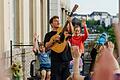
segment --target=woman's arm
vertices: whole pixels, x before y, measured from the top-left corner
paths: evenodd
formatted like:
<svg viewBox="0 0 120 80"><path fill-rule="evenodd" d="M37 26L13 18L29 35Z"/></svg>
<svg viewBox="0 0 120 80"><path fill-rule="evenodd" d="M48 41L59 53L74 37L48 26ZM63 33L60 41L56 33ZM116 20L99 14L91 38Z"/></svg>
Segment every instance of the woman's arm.
<svg viewBox="0 0 120 80"><path fill-rule="evenodd" d="M84 35L82 40L85 41L88 37L89 33L87 27L86 22L83 18L82 23L83 28L84 26Z"/></svg>
<svg viewBox="0 0 120 80"><path fill-rule="evenodd" d="M77 46L72 46L71 50L72 48L71 52L72 50L73 63L73 75L72 79L75 80L84 80L84 76L81 76L79 70L80 72L79 67L79 62L81 54L82 51L78 49L80 48Z"/></svg>
<svg viewBox="0 0 120 80"><path fill-rule="evenodd" d="M71 17L69 17L67 18L68 22L67 29L70 34L72 35L73 31L74 33L74 28L72 24L72 20Z"/></svg>
<svg viewBox="0 0 120 80"><path fill-rule="evenodd" d="M35 32L33 39L33 52L37 52L39 47L38 47L37 34Z"/></svg>

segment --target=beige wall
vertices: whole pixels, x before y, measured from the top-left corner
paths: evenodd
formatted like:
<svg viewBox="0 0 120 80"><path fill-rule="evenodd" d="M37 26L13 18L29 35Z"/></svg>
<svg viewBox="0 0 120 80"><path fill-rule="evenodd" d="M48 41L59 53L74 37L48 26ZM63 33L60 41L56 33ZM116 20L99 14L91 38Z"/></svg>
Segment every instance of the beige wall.
<svg viewBox="0 0 120 80"><path fill-rule="evenodd" d="M9 6L10 6L9 0L0 0L1 5L0 6L1 6L0 13L1 18L0 19L0 24L1 30L0 28L1 32L1 38L0 36L1 46L3 48L0 48L4 51L1 51L2 53L8 50L9 50L10 46L10 28L11 30L10 25L10 10Z"/></svg>
<svg viewBox="0 0 120 80"><path fill-rule="evenodd" d="M6 63L7 65L5 66L10 66L10 58L8 60L8 57L10 57L10 41L11 39L13 42L13 44L21 44L19 43L26 44L32 44L33 40L33 34L36 32L39 36L39 41L43 41L43 40L48 28L48 12L47 5L48 7L47 1L49 0L0 0L0 54L2 53L6 53L6 58L7 56ZM57 13L60 17L61 15L61 5L60 0L51 0L52 1L52 9L51 14L53 13ZM13 55L14 55L19 52L19 49L17 47L18 51L14 51L15 49L13 48ZM54 1L55 1L56 4L54 4ZM29 57L28 55L27 57ZM31 57L33 57L32 55ZM58 7L55 7L56 6Z"/></svg>
<svg viewBox="0 0 120 80"><path fill-rule="evenodd" d="M0 0L0 7L1 5L0 10L0 54L4 52L4 0Z"/></svg>
<svg viewBox="0 0 120 80"><path fill-rule="evenodd" d="M24 38L24 44L29 44L29 0L23 0L23 24L24 36L23 34Z"/></svg>
<svg viewBox="0 0 120 80"><path fill-rule="evenodd" d="M62 25L64 26L66 21L68 12L70 12L70 0L64 0L66 1L62 0L61 1L61 5L62 11L63 9L61 16L62 14L61 19Z"/></svg>
<svg viewBox="0 0 120 80"><path fill-rule="evenodd" d="M16 42L21 43L28 44L30 43L31 45L33 41L33 37L34 33L37 33L39 36L39 41L42 41L46 32L47 32L47 23L48 25L47 20L47 0L18 0L20 1L16 1L16 5L17 3L16 8L17 6L16 11L16 34L17 32L15 39L16 37Z"/></svg>
<svg viewBox="0 0 120 80"><path fill-rule="evenodd" d="M9 49L10 45L10 40L14 41L15 42L14 44L24 43L25 44L29 44L29 42L33 43L32 42L33 35L36 31L39 36L40 36L39 39L41 41L43 40L45 35L47 31L48 22L47 18L48 18L47 0L0 0L1 7L0 8L1 11L0 16L1 16L0 21L1 24L0 25L2 26L0 30L1 30L1 34L4 34L2 35L1 36L2 40L0 40L1 41L0 45L1 44L3 48L0 49L10 50ZM55 15L57 15L61 16L61 4L64 4L65 6L65 3L61 3L61 1L59 0L54 0L56 1L50 0L51 10L50 14L52 14L51 17L53 14L51 13L59 13ZM11 9L14 10L15 8L15 13L13 13L10 11ZM63 17L65 17L65 10L64 8ZM15 1L15 4L13 4L14 2L12 1ZM12 5L17 5L15 6L10 6ZM14 20L13 21L13 16L14 18ZM63 18L62 18L62 19L66 20ZM15 21L15 25L14 23ZM58 7L55 7L56 6ZM15 27L12 27L13 26Z"/></svg>
<svg viewBox="0 0 120 80"><path fill-rule="evenodd" d="M30 35L33 35L33 0L29 0L29 40L31 45L33 41L33 37Z"/></svg>
<svg viewBox="0 0 120 80"><path fill-rule="evenodd" d="M43 33L42 38L43 41L43 38L45 35L47 31L48 24L47 20L48 22L47 17L47 13L48 15L47 8L47 0L43 0L43 4L44 4L42 9L40 10L44 13L43 14L41 19L43 20L43 24L41 26L43 30L44 31L40 31Z"/></svg>
<svg viewBox="0 0 120 80"><path fill-rule="evenodd" d="M14 41L14 44L18 44L20 43L27 44L32 43L33 34L36 32L40 37L39 38L40 41L44 41L43 40L48 28L48 12L47 5L48 7L47 1L49 0L0 0L1 7L0 8L0 31L1 29L0 34L0 43L1 45L0 50L7 51L5 50L9 50L10 44L10 40ZM50 17L56 13L57 16L58 14L61 18L61 12L62 12L61 8L62 8L61 4L67 5L66 4L63 0L63 3L61 3L61 0L50 0ZM65 10L68 10L65 8L64 10L62 19L65 20ZM12 1L15 1L15 4L13 4L14 2ZM14 11L15 9L15 13L13 13Z"/></svg>
<svg viewBox="0 0 120 80"><path fill-rule="evenodd" d="M60 17L60 21L62 26L64 26L66 19L67 15L66 17L66 12L67 14L70 10L70 0L50 0L50 19L51 17L56 15Z"/></svg>
<svg viewBox="0 0 120 80"><path fill-rule="evenodd" d="M43 41L45 35L47 31L48 22L47 21L47 17L48 19L47 14L48 16L47 7L47 0L0 0L0 52L2 53L10 50L10 40L14 41L13 42L13 44L21 44L19 43L26 44L32 44L33 34L36 32L39 36L39 41ZM15 14L14 12L15 9ZM16 4L13 4L14 3Z"/></svg>

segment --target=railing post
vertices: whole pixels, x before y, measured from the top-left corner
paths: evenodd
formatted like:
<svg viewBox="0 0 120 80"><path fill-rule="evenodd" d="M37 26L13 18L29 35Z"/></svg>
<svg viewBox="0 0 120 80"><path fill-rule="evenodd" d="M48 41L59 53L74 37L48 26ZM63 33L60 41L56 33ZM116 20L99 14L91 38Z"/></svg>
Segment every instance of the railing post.
<svg viewBox="0 0 120 80"><path fill-rule="evenodd" d="M22 68L23 76L23 80L27 80L25 78L25 48L22 48L22 55L21 53L22 60L22 64L23 68L22 66L23 70Z"/></svg>
<svg viewBox="0 0 120 80"><path fill-rule="evenodd" d="M12 66L12 40L10 40L10 63Z"/></svg>

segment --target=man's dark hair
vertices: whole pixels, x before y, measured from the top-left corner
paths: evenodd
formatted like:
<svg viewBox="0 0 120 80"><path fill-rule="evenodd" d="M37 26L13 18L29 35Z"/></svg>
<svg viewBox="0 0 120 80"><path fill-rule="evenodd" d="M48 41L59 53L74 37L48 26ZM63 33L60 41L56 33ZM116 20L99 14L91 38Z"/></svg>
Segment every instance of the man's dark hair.
<svg viewBox="0 0 120 80"><path fill-rule="evenodd" d="M50 25L53 21L53 19L58 18L59 20L59 17L57 16L53 16L49 21Z"/></svg>

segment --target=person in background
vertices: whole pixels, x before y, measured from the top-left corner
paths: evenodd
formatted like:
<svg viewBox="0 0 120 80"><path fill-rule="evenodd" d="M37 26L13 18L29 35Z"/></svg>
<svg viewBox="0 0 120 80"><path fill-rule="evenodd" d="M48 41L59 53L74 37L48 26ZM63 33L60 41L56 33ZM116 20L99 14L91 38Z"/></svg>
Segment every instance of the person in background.
<svg viewBox="0 0 120 80"><path fill-rule="evenodd" d="M72 75L68 77L67 80L91 80L90 76L84 76L80 75L79 68L79 62L82 51L83 50L80 50L78 46L72 46L71 50L73 59L73 74L70 74Z"/></svg>
<svg viewBox="0 0 120 80"><path fill-rule="evenodd" d="M120 71L120 68L118 63L113 54L114 48L114 44L110 41L108 41L104 44L106 45L101 46L96 57L95 63L93 71L93 75L92 79L95 80L113 80L117 77L114 76L119 73L115 71Z"/></svg>
<svg viewBox="0 0 120 80"><path fill-rule="evenodd" d="M85 40L88 38L88 35L89 33L88 33L86 22L84 19L82 20L82 25L84 29L84 34L81 33L81 27L79 25L77 25L74 28L73 36L70 38L70 40L69 40L71 44L71 46L79 46L79 48L83 52L81 53L81 57L82 59L80 59L80 62L83 62L83 55L84 55L84 42L85 42ZM81 65L80 65L80 68L82 68L82 65L85 65L83 63L80 63ZM82 60L82 61L81 61ZM81 69L82 70L82 69Z"/></svg>
<svg viewBox="0 0 120 80"><path fill-rule="evenodd" d="M35 34L34 39L33 51L38 58L40 64L40 68L41 80L50 80L51 70L51 64L50 57L49 54L50 56L50 51L47 51L46 53L45 49L44 44L45 43L41 42L38 44L37 39L37 37ZM38 49L37 46L37 44L38 45Z"/></svg>
<svg viewBox="0 0 120 80"><path fill-rule="evenodd" d="M120 69L119 65L117 61L113 55L114 48L114 44L111 42L109 41L104 44L106 45L101 46L99 49L99 50L95 63L94 67L93 74L88 76L83 76L79 74L79 63L80 55L82 51L81 52L77 46L73 46L72 49L72 54L74 62L73 65L73 74L66 79L69 80L120 80Z"/></svg>
<svg viewBox="0 0 120 80"><path fill-rule="evenodd" d="M84 43L86 39L87 39L89 34L87 28L86 21L84 20L82 20L82 25L84 29L84 34L81 33L81 27L79 25L75 25L73 34L71 39L69 40L71 44L71 46L79 46L79 50L80 48L83 54L84 52Z"/></svg>
<svg viewBox="0 0 120 80"><path fill-rule="evenodd" d="M91 62L89 72L92 73L95 62L96 56L98 53L99 48L107 42L107 38L108 38L106 33L105 32L101 34L95 44L90 53L92 61L91 59Z"/></svg>
<svg viewBox="0 0 120 80"><path fill-rule="evenodd" d="M82 70L83 63L81 57L79 60L79 67L80 73ZM69 66L71 74L73 73L73 66L74 60L70 61L70 66Z"/></svg>

